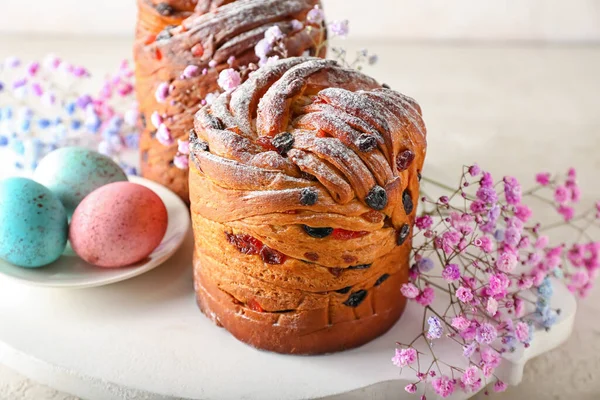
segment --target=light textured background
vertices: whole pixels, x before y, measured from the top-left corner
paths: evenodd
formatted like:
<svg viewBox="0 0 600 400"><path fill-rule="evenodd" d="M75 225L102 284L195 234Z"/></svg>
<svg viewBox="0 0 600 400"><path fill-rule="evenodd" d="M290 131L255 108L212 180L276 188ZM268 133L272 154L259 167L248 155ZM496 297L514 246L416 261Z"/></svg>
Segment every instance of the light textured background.
<svg viewBox="0 0 600 400"><path fill-rule="evenodd" d="M379 64L366 70L378 79L417 99L421 105L428 128L429 146L426 173L442 179L453 178L462 164L476 161L496 174L511 174L530 182L534 172L543 169L559 171L573 165L580 169L580 181L585 189L584 203L599 198L598 172L600 168L600 114L598 108L600 101L600 46L532 46L408 44L346 41L348 49L367 47L381 55ZM596 289L589 298L580 303L574 333L567 343L558 349L530 362L526 368L524 382L503 395L493 395L492 399L559 400L571 398L579 400L600 400L600 290ZM129 56L131 41L121 39L91 39L73 38L57 39L17 37L0 45L0 58L12 53L18 53L29 59L42 56L50 50L72 61L92 66L92 71L100 76L115 67L120 59ZM74 399L68 395L37 384L0 365L0 400ZM384 400L376 392L365 390L355 395L352 400ZM348 396L340 396L335 400L349 400Z"/></svg>
<svg viewBox="0 0 600 400"><path fill-rule="evenodd" d="M351 22L354 37L393 39L510 40L543 41L600 41L600 1L596 0L369 0L322 0L330 19L348 18ZM9 32L34 33L46 32L61 33L110 34L127 35L132 33L135 14L135 0L102 0L98 1L84 0L1 0L0 31Z"/></svg>

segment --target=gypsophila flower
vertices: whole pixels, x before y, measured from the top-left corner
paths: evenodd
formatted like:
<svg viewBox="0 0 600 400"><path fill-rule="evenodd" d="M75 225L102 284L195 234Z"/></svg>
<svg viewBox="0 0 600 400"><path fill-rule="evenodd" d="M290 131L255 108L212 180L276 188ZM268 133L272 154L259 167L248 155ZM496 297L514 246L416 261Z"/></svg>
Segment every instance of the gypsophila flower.
<svg viewBox="0 0 600 400"><path fill-rule="evenodd" d="M402 285L401 290L402 295L409 299L413 299L417 297L419 294L419 290L414 284L410 283L407 283Z"/></svg>
<svg viewBox="0 0 600 400"><path fill-rule="evenodd" d="M463 346L463 356L467 358L470 358L474 353L476 349L477 345L475 342L472 342L467 345Z"/></svg>
<svg viewBox="0 0 600 400"><path fill-rule="evenodd" d="M219 77L217 82L220 87L226 92L232 91L236 88L241 84L241 77L239 72L231 68L224 70L220 72Z"/></svg>
<svg viewBox="0 0 600 400"><path fill-rule="evenodd" d="M161 124L157 130L156 135L157 140L158 140L162 145L169 146L174 143L174 140L171 134L170 130L165 124Z"/></svg>
<svg viewBox="0 0 600 400"><path fill-rule="evenodd" d="M460 279L460 270L457 264L448 264L444 269L442 273L442 277L448 282L452 282L456 281Z"/></svg>
<svg viewBox="0 0 600 400"><path fill-rule="evenodd" d="M469 320L462 316L457 316L452 319L451 326L453 327L460 332L461 332L465 330L469 327L471 323Z"/></svg>
<svg viewBox="0 0 600 400"><path fill-rule="evenodd" d="M454 391L455 387L454 386L454 381L446 376L444 375L432 381L432 386L435 392L443 398L450 396Z"/></svg>
<svg viewBox="0 0 600 400"><path fill-rule="evenodd" d="M431 228L433 224L433 219L431 216L427 215L422 215L424 216L418 216L415 220L415 226L418 228L423 230Z"/></svg>
<svg viewBox="0 0 600 400"><path fill-rule="evenodd" d="M536 182L543 186L545 186L549 185L550 181L550 177L551 177L550 173L538 173L536 176Z"/></svg>
<svg viewBox="0 0 600 400"><path fill-rule="evenodd" d="M174 157L173 162L176 167L180 169L187 170L189 166L189 158L187 155L179 154Z"/></svg>
<svg viewBox="0 0 600 400"><path fill-rule="evenodd" d="M511 252L503 252L499 257L496 262L496 266L499 270L503 272L508 273L512 272L515 268L518 262L518 260L515 254Z"/></svg>
<svg viewBox="0 0 600 400"><path fill-rule="evenodd" d="M489 315L493 316L497 313L498 309L498 302L495 298L491 297L487 299L486 310Z"/></svg>
<svg viewBox="0 0 600 400"><path fill-rule="evenodd" d="M470 289L463 286L460 286L456 291L456 296L460 301L464 303L468 303L472 301L473 299L473 294L471 290Z"/></svg>
<svg viewBox="0 0 600 400"><path fill-rule="evenodd" d="M406 386L405 387L405 391L408 393L412 393L410 394L416 393L417 389L417 386L414 384L410 384Z"/></svg>
<svg viewBox="0 0 600 400"><path fill-rule="evenodd" d="M304 29L304 24L298 20L296 19L295 19L291 21L291 27L294 32Z"/></svg>
<svg viewBox="0 0 600 400"><path fill-rule="evenodd" d="M493 388L495 392L503 392L507 389L507 385L502 381L499 380L495 382Z"/></svg>
<svg viewBox="0 0 600 400"><path fill-rule="evenodd" d="M169 84L166 82L161 82L158 86L155 92L155 97L158 103L164 103L169 93Z"/></svg>
<svg viewBox="0 0 600 400"><path fill-rule="evenodd" d="M492 324L488 323L482 323L477 329L475 338L478 343L484 344L489 344L493 342L497 337L497 330Z"/></svg>
<svg viewBox="0 0 600 400"><path fill-rule="evenodd" d="M567 187L562 185L558 185L560 186L557 186L554 192L554 199L557 203L562 204L564 204L569 201L570 197L570 195L569 191Z"/></svg>
<svg viewBox="0 0 600 400"><path fill-rule="evenodd" d="M201 70L198 66L194 65L188 65L184 70L182 74L183 79L187 79L199 76L201 74Z"/></svg>
<svg viewBox="0 0 600 400"><path fill-rule="evenodd" d="M279 26L276 25L269 28L265 31L265 35L264 37L270 44L274 44L276 42L285 38L285 36L281 30Z"/></svg>
<svg viewBox="0 0 600 400"><path fill-rule="evenodd" d="M561 204L557 209L558 213L562 215L565 221L569 221L573 219L574 217L574 210L572 207Z"/></svg>
<svg viewBox="0 0 600 400"><path fill-rule="evenodd" d="M423 289L423 290L416 298L416 300L419 304L423 306L427 306L431 304L433 301L435 297L435 292L431 287L427 287Z"/></svg>
<svg viewBox="0 0 600 400"><path fill-rule="evenodd" d="M396 366L400 367L404 367L413 364L417 359L417 351L413 348L405 348L401 349L396 349L394 357L392 359L392 363Z"/></svg>
<svg viewBox="0 0 600 400"><path fill-rule="evenodd" d="M465 371L461 377L461 380L464 385L469 386L473 385L474 384L480 379L479 376L479 372L478 368L474 366L469 366Z"/></svg>
<svg viewBox="0 0 600 400"><path fill-rule="evenodd" d="M479 175L481 172L481 168L476 164L474 164L470 166L468 170L469 174L474 177Z"/></svg>
<svg viewBox="0 0 600 400"><path fill-rule="evenodd" d="M518 182L516 178L508 176L504 178L504 188L505 196L507 203L512 205L516 205L520 203L522 198L522 191L520 183Z"/></svg>
<svg viewBox="0 0 600 400"><path fill-rule="evenodd" d="M344 38L348 35L349 29L349 21L347 20L334 20L336 21L332 21L329 25L329 31L334 35Z"/></svg>
<svg viewBox="0 0 600 400"><path fill-rule="evenodd" d="M320 24L324 19L324 14L323 12L318 5L315 5L314 8L309 11L307 15L307 21L314 24Z"/></svg>
<svg viewBox="0 0 600 400"><path fill-rule="evenodd" d="M442 336L443 332L443 328L440 321L437 317L433 316L430 316L427 321L429 325L427 336L428 339L438 339Z"/></svg>
<svg viewBox="0 0 600 400"><path fill-rule="evenodd" d="M424 273L430 272L435 266L434 262L430 258L424 257L417 262L417 267L419 271L419 272Z"/></svg>
<svg viewBox="0 0 600 400"><path fill-rule="evenodd" d="M189 142L187 139L185 140L178 139L178 152L184 155L189 155Z"/></svg>
<svg viewBox="0 0 600 400"><path fill-rule="evenodd" d="M530 331L529 325L523 322L518 322L515 326L515 335L517 339L518 340L523 343L527 343L529 341Z"/></svg>

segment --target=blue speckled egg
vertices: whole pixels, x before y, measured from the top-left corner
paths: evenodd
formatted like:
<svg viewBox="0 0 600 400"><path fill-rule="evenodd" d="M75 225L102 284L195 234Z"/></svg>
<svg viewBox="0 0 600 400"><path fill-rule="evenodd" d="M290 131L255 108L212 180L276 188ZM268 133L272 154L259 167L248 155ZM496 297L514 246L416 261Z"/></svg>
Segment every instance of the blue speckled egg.
<svg viewBox="0 0 600 400"><path fill-rule="evenodd" d="M40 267L51 263L59 258L65 249L68 237L68 222L66 212L60 200L46 187L30 179L16 177L0 181L0 258L18 266L33 268Z"/></svg>
<svg viewBox="0 0 600 400"><path fill-rule="evenodd" d="M120 181L127 181L127 176L119 166L110 158L92 150L76 147L65 147L52 152L42 159L34 173L34 179L48 188L57 195L63 204L69 216L73 213L75 209L85 197L96 189L107 184Z"/></svg>

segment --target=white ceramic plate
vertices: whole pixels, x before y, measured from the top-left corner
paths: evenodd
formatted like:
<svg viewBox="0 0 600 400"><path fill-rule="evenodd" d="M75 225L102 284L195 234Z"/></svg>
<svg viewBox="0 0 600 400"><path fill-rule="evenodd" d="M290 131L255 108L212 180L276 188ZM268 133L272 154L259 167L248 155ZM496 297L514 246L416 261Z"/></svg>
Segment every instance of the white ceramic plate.
<svg viewBox="0 0 600 400"><path fill-rule="evenodd" d="M105 285L129 279L156 268L172 256L181 245L189 228L190 220L188 208L180 198L164 186L140 177L130 176L128 181L148 187L152 190L163 200L168 212L168 224L167 231L161 243L148 258L134 265L122 268L100 268L87 263L75 255L69 247L57 261L41 268L22 268L0 260L0 274L31 285L50 287L73 288L85 288Z"/></svg>

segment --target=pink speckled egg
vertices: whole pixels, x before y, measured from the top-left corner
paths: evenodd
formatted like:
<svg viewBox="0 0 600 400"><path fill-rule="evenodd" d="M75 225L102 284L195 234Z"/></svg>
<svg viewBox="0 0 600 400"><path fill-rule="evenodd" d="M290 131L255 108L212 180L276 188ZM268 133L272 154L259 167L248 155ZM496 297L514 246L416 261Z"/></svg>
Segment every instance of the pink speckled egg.
<svg viewBox="0 0 600 400"><path fill-rule="evenodd" d="M127 266L142 260L152 253L162 240L167 230L168 218L166 207L160 198L151 190L143 186L128 182L116 182L101 187L86 196L76 209L72 217L69 234L71 245L76 254L86 261L97 266L111 268Z"/></svg>

